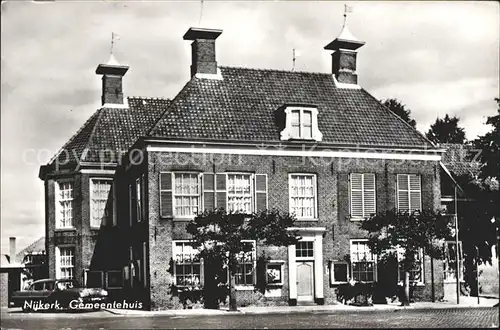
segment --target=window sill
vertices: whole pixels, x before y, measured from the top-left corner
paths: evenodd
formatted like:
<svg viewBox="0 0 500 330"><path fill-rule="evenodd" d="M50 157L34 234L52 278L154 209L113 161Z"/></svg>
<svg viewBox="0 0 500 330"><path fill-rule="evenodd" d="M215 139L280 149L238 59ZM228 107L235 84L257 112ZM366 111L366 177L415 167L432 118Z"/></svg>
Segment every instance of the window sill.
<svg viewBox="0 0 500 330"><path fill-rule="evenodd" d="M99 227L93 226L91 226L90 229L93 230L100 230L100 225Z"/></svg>
<svg viewBox="0 0 500 330"><path fill-rule="evenodd" d="M297 218L296 221L305 221L310 222L315 221L319 221L319 218Z"/></svg>
<svg viewBox="0 0 500 330"><path fill-rule="evenodd" d="M76 227L67 227L63 228L55 228L55 231L75 231L76 229Z"/></svg>
<svg viewBox="0 0 500 330"><path fill-rule="evenodd" d="M236 291L253 291L255 289L254 285L236 285L235 288Z"/></svg>
<svg viewBox="0 0 500 330"><path fill-rule="evenodd" d="M348 217L350 221L354 222L358 222L366 220L368 218L362 217Z"/></svg>
<svg viewBox="0 0 500 330"><path fill-rule="evenodd" d="M346 281L341 281L343 282L332 282L329 284L334 285L338 285L347 284L350 282Z"/></svg>
<svg viewBox="0 0 500 330"><path fill-rule="evenodd" d="M283 287L284 283L268 283L267 286L267 288L272 289L280 288Z"/></svg>
<svg viewBox="0 0 500 330"><path fill-rule="evenodd" d="M178 222L185 221L193 221L194 219L194 217L174 217L176 216L169 218L174 220L172 221L180 221Z"/></svg>
<svg viewBox="0 0 500 330"><path fill-rule="evenodd" d="M425 283L424 282L420 282L414 283L410 282L410 286L414 286L421 287L425 286ZM397 283L399 284L397 285L401 285L402 287L403 283L401 281Z"/></svg>

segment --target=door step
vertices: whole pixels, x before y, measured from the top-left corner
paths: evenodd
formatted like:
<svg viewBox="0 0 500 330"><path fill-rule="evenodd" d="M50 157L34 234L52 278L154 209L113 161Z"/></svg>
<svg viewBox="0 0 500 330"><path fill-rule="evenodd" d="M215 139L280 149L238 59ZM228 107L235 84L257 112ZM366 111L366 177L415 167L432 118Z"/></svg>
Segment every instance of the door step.
<svg viewBox="0 0 500 330"><path fill-rule="evenodd" d="M317 304L315 302L311 301L298 301L297 304L297 306L316 306Z"/></svg>

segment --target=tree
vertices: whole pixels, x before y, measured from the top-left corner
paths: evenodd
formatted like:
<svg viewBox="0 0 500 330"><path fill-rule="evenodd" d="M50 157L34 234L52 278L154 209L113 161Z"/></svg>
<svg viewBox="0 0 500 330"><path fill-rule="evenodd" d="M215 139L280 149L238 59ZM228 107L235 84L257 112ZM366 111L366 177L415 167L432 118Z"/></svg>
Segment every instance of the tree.
<svg viewBox="0 0 500 330"><path fill-rule="evenodd" d="M484 179L489 178L499 179L500 159L500 98L494 98L498 105L498 115L488 117L487 124L493 126L493 130L478 138L475 142L475 146L482 150L479 159L483 165L480 171L480 177Z"/></svg>
<svg viewBox="0 0 500 330"><path fill-rule="evenodd" d="M407 109L405 105L398 100L396 99L386 99L385 101L381 101L382 104L387 107L395 114L409 124L414 128L416 128L416 122L415 120L411 118L411 110Z"/></svg>
<svg viewBox="0 0 500 330"><path fill-rule="evenodd" d="M488 179L484 180L478 179L471 175L456 176L456 180L465 193L464 197L469 201L458 204L459 228L459 240L463 242L463 249L465 264L465 280L471 291L471 295L475 296L479 293L477 291L476 264L492 263L491 247L497 242L495 226L491 219L498 216L498 185Z"/></svg>
<svg viewBox="0 0 500 330"><path fill-rule="evenodd" d="M408 306L410 301L409 298L409 271L416 266L416 257L421 249L425 254L435 258L441 258L443 254L444 248L443 240L449 237L451 232L449 226L449 222L442 215L431 210L425 210L421 212L400 212L396 210L390 210L377 213L360 224L361 228L369 232L369 239L368 244L372 252L382 257L396 256L399 250L402 254L401 266L404 273L404 279L403 284L404 292L402 304Z"/></svg>
<svg viewBox="0 0 500 330"><path fill-rule="evenodd" d="M426 134L426 137L430 140L435 143L457 143L462 144L466 142L465 131L464 129L458 126L459 118L455 116L450 118L447 113L443 119L437 118L434 124L432 124L429 130Z"/></svg>
<svg viewBox="0 0 500 330"><path fill-rule="evenodd" d="M187 224L187 232L192 235L192 245L200 250L200 255L206 262L215 261L210 267L215 268L224 264L229 270L230 279L229 292L229 306L232 311L237 310L237 305L235 291L235 276L239 255L252 251L253 245L243 240L255 240L258 246L287 246L296 243L299 239L298 233L287 229L295 223L295 217L288 214L281 214L278 210L263 211L249 215L231 212L227 212L220 208L214 210L206 211ZM223 276L215 276L218 278L211 278L212 284L223 284Z"/></svg>

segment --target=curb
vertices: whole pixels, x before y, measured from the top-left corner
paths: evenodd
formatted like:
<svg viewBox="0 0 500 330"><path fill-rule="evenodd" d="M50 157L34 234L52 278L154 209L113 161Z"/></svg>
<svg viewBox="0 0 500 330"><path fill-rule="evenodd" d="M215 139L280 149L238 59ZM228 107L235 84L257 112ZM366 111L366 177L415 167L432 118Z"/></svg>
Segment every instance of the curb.
<svg viewBox="0 0 500 330"><path fill-rule="evenodd" d="M346 306L341 308L335 307L330 308L288 309L284 310L280 309L275 310L271 308L260 310L240 310L236 311L222 310L207 310L203 309L189 310L177 310L155 311L141 311L137 310L130 313L125 310L121 311L106 309L103 310L115 315L134 317L170 316L172 317L187 316L244 315L288 314L321 313L327 312L344 314L348 313L369 312L396 312L408 310L417 311L430 311L444 309L487 309L496 308L493 306L487 306L483 305L479 306L459 305L421 306L413 306L393 306L375 307L371 306L363 307L356 307Z"/></svg>

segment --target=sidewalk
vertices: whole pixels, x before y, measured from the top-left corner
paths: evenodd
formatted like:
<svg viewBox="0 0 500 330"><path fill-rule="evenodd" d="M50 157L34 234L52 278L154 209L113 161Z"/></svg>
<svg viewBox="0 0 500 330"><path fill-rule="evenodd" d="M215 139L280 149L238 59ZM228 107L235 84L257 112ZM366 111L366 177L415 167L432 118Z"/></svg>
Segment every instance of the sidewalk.
<svg viewBox="0 0 500 330"><path fill-rule="evenodd" d="M385 311L412 310L427 310L457 308L482 308L491 307L498 303L499 299L485 298L481 297L478 305L477 301L477 297L460 297L460 304L458 305L454 302L417 302L405 307L399 306L399 303L379 304L368 306L359 307L340 304L332 305L292 306L276 306L254 307L240 307L237 312L230 311L226 308L221 308L217 310L203 309L191 309L175 310L153 311L116 309L106 309L107 312L116 315L139 316L200 316L223 315L236 315L281 314L301 313L340 312L344 313L355 312Z"/></svg>

